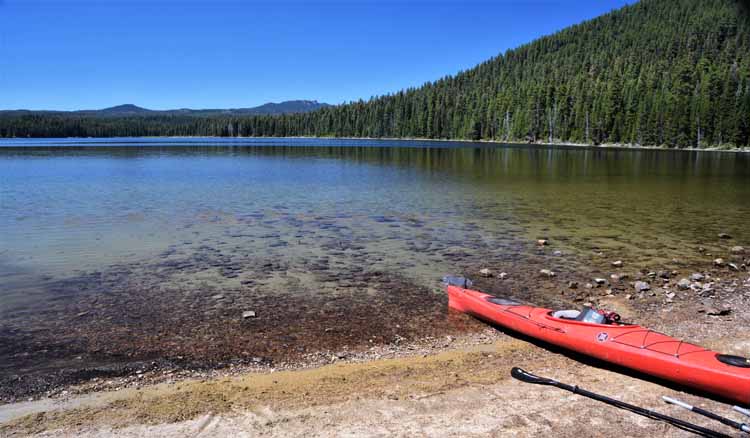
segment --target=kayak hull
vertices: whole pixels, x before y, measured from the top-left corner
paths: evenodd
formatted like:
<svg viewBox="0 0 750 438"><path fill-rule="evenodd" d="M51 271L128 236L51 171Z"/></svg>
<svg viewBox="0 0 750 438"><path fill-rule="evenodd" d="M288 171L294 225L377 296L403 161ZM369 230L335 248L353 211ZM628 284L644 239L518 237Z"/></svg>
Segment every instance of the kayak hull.
<svg viewBox="0 0 750 438"><path fill-rule="evenodd" d="M537 339L610 363L713 394L746 405L750 402L750 367L730 365L719 360L718 353L637 325L613 324L598 324L557 318L552 315L553 310L508 301L477 291L449 285L447 289L450 308Z"/></svg>

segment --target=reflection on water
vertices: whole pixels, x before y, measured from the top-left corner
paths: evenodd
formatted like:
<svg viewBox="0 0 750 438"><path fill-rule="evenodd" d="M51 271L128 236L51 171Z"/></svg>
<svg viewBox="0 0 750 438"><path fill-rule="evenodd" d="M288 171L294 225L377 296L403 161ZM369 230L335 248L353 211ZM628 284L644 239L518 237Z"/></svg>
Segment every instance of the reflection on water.
<svg viewBox="0 0 750 438"><path fill-rule="evenodd" d="M50 281L103 270L124 263L138 263L147 275L150 266L167 258L192 257L213 249L229 257L247 255L283 263L308 281L310 294L319 290L304 263L319 257L337 258L341 266L357 264L401 274L433 288L436 279L462 261L506 259L521 255L528 241L539 236L549 237L568 250L583 254L604 248L643 265L659 260L685 256L686 248L701 243L710 245L718 232L727 232L747 242L750 211L750 159L744 154L703 152L491 146L484 144L334 140L148 140L8 141L0 150L0 269L4 297L0 309L39 302L38 292ZM253 279L209 274L215 267L198 265L190 276L184 273L171 281L257 281Z"/></svg>

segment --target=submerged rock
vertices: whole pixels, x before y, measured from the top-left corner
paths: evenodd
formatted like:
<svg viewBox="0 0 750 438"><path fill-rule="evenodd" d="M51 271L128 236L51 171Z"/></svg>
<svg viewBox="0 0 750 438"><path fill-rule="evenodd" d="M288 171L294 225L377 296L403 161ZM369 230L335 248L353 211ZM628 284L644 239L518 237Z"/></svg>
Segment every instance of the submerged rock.
<svg viewBox="0 0 750 438"><path fill-rule="evenodd" d="M651 286L647 283L643 281L636 281L634 284L634 289L639 292L642 292L647 291L651 289Z"/></svg>
<svg viewBox="0 0 750 438"><path fill-rule="evenodd" d="M249 310L251 311L244 311L242 314L242 318L245 319L254 318L256 317L256 313L257 312Z"/></svg>
<svg viewBox="0 0 750 438"><path fill-rule="evenodd" d="M719 266L720 267L724 265L724 259L720 258L716 258L718 259L715 259L713 263L714 263L715 266Z"/></svg>
<svg viewBox="0 0 750 438"><path fill-rule="evenodd" d="M506 279L508 276L509 275L505 272L502 272L498 274L497 277L502 280Z"/></svg>
<svg viewBox="0 0 750 438"><path fill-rule="evenodd" d="M721 308L710 307L706 309L703 309L707 315L712 316L723 316L727 315L731 313L732 309L727 307Z"/></svg>
<svg viewBox="0 0 750 438"><path fill-rule="evenodd" d="M678 288L682 290L687 290L691 288L691 281L685 278L682 278L677 284Z"/></svg>
<svg viewBox="0 0 750 438"><path fill-rule="evenodd" d="M556 276L556 273L548 269L544 269L540 270L540 275L551 278L552 277Z"/></svg>
<svg viewBox="0 0 750 438"><path fill-rule="evenodd" d="M744 254L745 250L745 248L741 246L733 246L730 251L734 254Z"/></svg>
<svg viewBox="0 0 750 438"><path fill-rule="evenodd" d="M732 236L726 233L719 233L718 236L719 238L724 239L731 239L732 237Z"/></svg>
<svg viewBox="0 0 750 438"><path fill-rule="evenodd" d="M612 264L613 267L621 267L623 266L623 262L620 260L616 260L618 261L613 261Z"/></svg>
<svg viewBox="0 0 750 438"><path fill-rule="evenodd" d="M603 285L607 283L606 279L602 278L595 278L594 281L597 285Z"/></svg>
<svg viewBox="0 0 750 438"><path fill-rule="evenodd" d="M491 277L493 274L491 270L487 268L484 268L479 271L479 272L481 276L486 277Z"/></svg>
<svg viewBox="0 0 750 438"><path fill-rule="evenodd" d="M705 276L703 274L699 273L693 273L690 277L691 280L694 281L700 281L704 280Z"/></svg>

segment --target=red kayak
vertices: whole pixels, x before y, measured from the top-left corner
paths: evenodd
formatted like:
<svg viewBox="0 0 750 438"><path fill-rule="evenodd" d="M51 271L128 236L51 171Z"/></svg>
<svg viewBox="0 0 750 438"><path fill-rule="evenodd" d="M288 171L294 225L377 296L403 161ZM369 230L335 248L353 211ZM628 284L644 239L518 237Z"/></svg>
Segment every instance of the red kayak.
<svg viewBox="0 0 750 438"><path fill-rule="evenodd" d="M570 310L556 311L524 304L472 290L470 281L457 277L446 277L449 307L528 336L595 358L723 397L744 404L750 404L750 360L737 356L724 355L671 337L637 325L621 323L618 315L585 307L582 311Z"/></svg>

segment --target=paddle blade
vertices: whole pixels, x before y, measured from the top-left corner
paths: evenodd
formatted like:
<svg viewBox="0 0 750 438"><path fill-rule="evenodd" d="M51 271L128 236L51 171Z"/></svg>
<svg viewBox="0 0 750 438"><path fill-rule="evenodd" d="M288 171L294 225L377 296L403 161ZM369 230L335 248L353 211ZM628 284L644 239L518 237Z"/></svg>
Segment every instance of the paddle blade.
<svg viewBox="0 0 750 438"><path fill-rule="evenodd" d="M530 373L518 367L513 367L511 371L512 377L518 380L528 383L547 385L553 385L557 383L557 382L551 379L545 378L540 377Z"/></svg>

